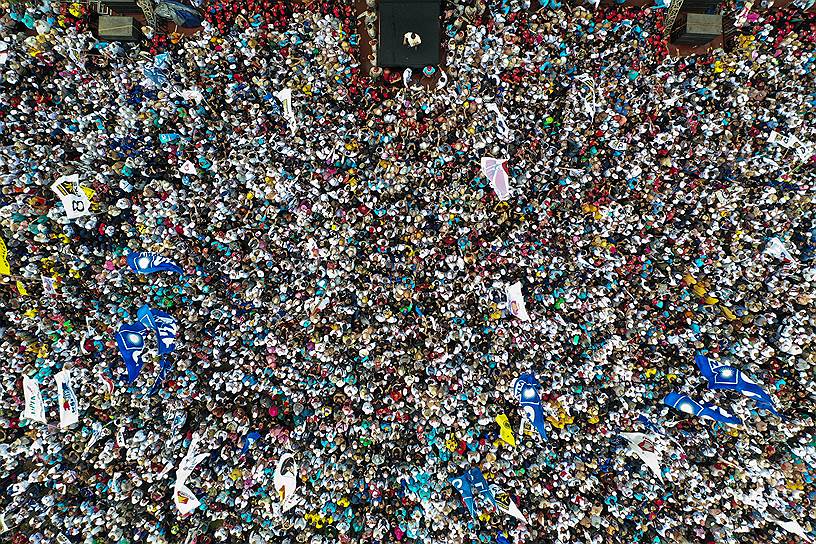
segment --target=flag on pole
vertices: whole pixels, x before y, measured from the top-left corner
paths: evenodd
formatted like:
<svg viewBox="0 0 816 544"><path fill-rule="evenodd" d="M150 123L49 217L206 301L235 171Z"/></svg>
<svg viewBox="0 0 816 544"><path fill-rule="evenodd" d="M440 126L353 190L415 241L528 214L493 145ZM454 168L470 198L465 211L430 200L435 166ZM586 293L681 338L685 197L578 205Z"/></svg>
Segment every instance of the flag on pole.
<svg viewBox="0 0 816 544"><path fill-rule="evenodd" d="M69 370L63 370L55 375L58 391L58 397L60 421L60 426L62 429L78 422L79 418L79 411L77 398L72 388Z"/></svg>
<svg viewBox="0 0 816 544"><path fill-rule="evenodd" d="M508 199L510 195L509 178L509 171L506 165L507 159L498 159L490 157L482 157L481 162L482 171L489 181L491 186L496 193L497 197L500 201L504 201Z"/></svg>
<svg viewBox="0 0 816 544"><path fill-rule="evenodd" d="M166 358L162 357L160 359L160 371L155 380L148 393L148 396L151 397L158 393L162 386L169 372L172 368L172 365Z"/></svg>
<svg viewBox="0 0 816 544"><path fill-rule="evenodd" d="M460 492L464 503L472 517L476 517L475 507L473 494L470 483L468 479L468 472L464 472L461 476L448 478L449 483Z"/></svg>
<svg viewBox="0 0 816 544"><path fill-rule="evenodd" d="M297 130L297 119L294 111L292 99L292 89L286 88L274 93L275 97L281 102L284 116L287 120L291 133L294 135Z"/></svg>
<svg viewBox="0 0 816 544"><path fill-rule="evenodd" d="M496 421L500 427L500 435L501 439L512 447L516 447L516 441L509 423L508 417L504 414L499 414L501 415L496 416Z"/></svg>
<svg viewBox="0 0 816 544"><path fill-rule="evenodd" d="M513 388L514 395L519 399L526 418L544 440L548 440L545 424L545 419L539 391L540 385L536 378L530 373L523 373L514 381Z"/></svg>
<svg viewBox="0 0 816 544"><path fill-rule="evenodd" d="M138 274L148 274L161 271L168 271L183 274L183 270L176 264L170 260L160 255L150 252L131 252L127 257L127 261L130 268Z"/></svg>
<svg viewBox="0 0 816 544"><path fill-rule="evenodd" d="M63 176L59 178L51 185L51 189L57 194L65 210L67 219L73 219L85 216L91 214L90 209L90 202L86 193L82 189L79 183L79 177L77 173L69 176Z"/></svg>
<svg viewBox="0 0 816 544"><path fill-rule="evenodd" d="M472 490L476 493L485 497L492 505L498 509L498 506L495 498L481 470L477 467L472 467L466 474Z"/></svg>
<svg viewBox="0 0 816 544"><path fill-rule="evenodd" d="M507 303L509 311L512 315L524 321L529 321L530 318L526 310L526 305L522 293L521 286L521 282L516 282L515 284L511 285L506 288Z"/></svg>
<svg viewBox="0 0 816 544"><path fill-rule="evenodd" d="M749 378L740 370L722 363L713 362L704 355L699 353L695 357L695 363L703 375L708 381L708 387L713 390L718 389L727 389L737 391L754 400L760 408L767 409L775 415L780 416L774 405L773 399L763 390L761 386Z"/></svg>
<svg viewBox="0 0 816 544"><path fill-rule="evenodd" d="M280 508L282 513L286 512L296 505L295 495L297 480L297 474L298 468L295 462L293 454L287 453L282 456L277 463L273 478L273 484L278 494L280 501Z"/></svg>
<svg viewBox="0 0 816 544"><path fill-rule="evenodd" d="M244 445L242 449L242 455L246 454L254 442L261 438L261 434L257 431L253 430L247 434L244 440Z"/></svg>
<svg viewBox="0 0 816 544"><path fill-rule="evenodd" d="M491 488L496 501L497 508L502 512L513 517L526 524L530 523L516 505L508 493L504 490L493 484Z"/></svg>
<svg viewBox="0 0 816 544"><path fill-rule="evenodd" d="M501 112L498 106L494 103L488 103L484 105L487 110L494 113L496 118L496 128L501 137L508 141L512 136L512 132L507 123L506 118Z"/></svg>
<svg viewBox="0 0 816 544"><path fill-rule="evenodd" d="M189 476L197 465L210 454L206 453L197 454L198 445L200 441L200 437L198 434L194 434L188 447L188 450L180 462L179 467L176 472L176 481L175 485L184 484Z"/></svg>
<svg viewBox="0 0 816 544"><path fill-rule="evenodd" d="M814 541L806 533L800 523L794 520L790 521L786 521L774 518L765 518L776 524L783 529L799 537L805 542L810 543Z"/></svg>
<svg viewBox="0 0 816 544"><path fill-rule="evenodd" d="M5 275L11 275L10 266L9 262L7 258L8 252L4 240L0 237L0 274Z"/></svg>
<svg viewBox="0 0 816 544"><path fill-rule="evenodd" d="M116 341L121 355L125 363L127 370L127 380L129 384L135 381L141 371L144 362L142 356L145 347L143 333L146 328L143 323L137 322L130 324L122 324L119 329L116 335Z"/></svg>
<svg viewBox="0 0 816 544"><path fill-rule="evenodd" d="M664 399L664 404L679 411L702 418L706 418L718 422L731 425L738 425L743 422L740 418L731 415L715 405L708 403L702 404L690 398L688 395L671 392Z"/></svg>
<svg viewBox="0 0 816 544"><path fill-rule="evenodd" d="M662 452L659 448L659 445L650 437L644 433L630 432L622 432L621 435L628 441L629 450L636 454L652 471L662 483L663 482L661 465L662 457Z"/></svg>
<svg viewBox="0 0 816 544"><path fill-rule="evenodd" d="M35 421L43 423L47 423L45 413L43 400L38 381L24 375L23 379L24 399L25 402L22 417Z"/></svg>
<svg viewBox="0 0 816 544"><path fill-rule="evenodd" d="M200 506L200 502L186 485L177 483L174 487L174 504L182 516L188 514Z"/></svg>
<svg viewBox="0 0 816 544"><path fill-rule="evenodd" d="M177 320L165 312L158 309L152 309L147 305L143 305L137 312L137 320L146 327L154 330L156 334L158 342L158 349L159 355L164 355L173 352L176 348L174 341L177 335Z"/></svg>

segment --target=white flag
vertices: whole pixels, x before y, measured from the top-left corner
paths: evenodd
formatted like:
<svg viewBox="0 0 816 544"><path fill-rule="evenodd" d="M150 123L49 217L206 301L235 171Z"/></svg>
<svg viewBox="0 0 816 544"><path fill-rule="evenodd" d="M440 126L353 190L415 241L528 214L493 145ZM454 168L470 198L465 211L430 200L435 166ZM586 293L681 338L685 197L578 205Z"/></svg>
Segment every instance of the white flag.
<svg viewBox="0 0 816 544"><path fill-rule="evenodd" d="M176 479L175 486L183 486L189 476L197 465L205 458L210 455L207 453L196 454L198 444L201 438L196 433L193 437L188 448L187 452L180 462L179 467L176 472Z"/></svg>
<svg viewBox="0 0 816 544"><path fill-rule="evenodd" d="M640 457L643 461L653 472L662 483L663 480L661 467L662 453L658 448L658 444L647 435L643 433L620 433L629 443L629 449Z"/></svg>
<svg viewBox="0 0 816 544"><path fill-rule="evenodd" d="M508 171L504 165L508 159L498 159L490 157L482 157L480 162L482 170L489 181L491 186L494 190L499 200L504 201L508 199L510 195L509 178Z"/></svg>
<svg viewBox="0 0 816 544"><path fill-rule="evenodd" d="M23 384L25 404L22 417L35 421L46 423L46 419L43 400L38 382L31 378L23 376Z"/></svg>
<svg viewBox="0 0 816 544"><path fill-rule="evenodd" d="M496 501L496 505L499 510L513 517L526 524L530 523L529 522L510 497L508 493L496 486L491 486L491 490Z"/></svg>
<svg viewBox="0 0 816 544"><path fill-rule="evenodd" d="M292 100L292 89L287 88L274 93L275 97L282 103L284 115L289 125L292 134L295 134L297 129L295 112L294 112Z"/></svg>
<svg viewBox="0 0 816 544"><path fill-rule="evenodd" d="M57 294L55 286L55 281L53 278L49 278L41 274L41 279L43 287L44 293L47 295L53 295Z"/></svg>
<svg viewBox="0 0 816 544"><path fill-rule="evenodd" d="M189 160L186 160L179 168L180 172L187 174L196 174L197 170L193 163Z"/></svg>
<svg viewBox="0 0 816 544"><path fill-rule="evenodd" d="M496 126L497 130L502 137L509 140L512 136L512 132L507 123L505 116L501 112L498 107L495 103L488 103L484 105L486 109L494 113L496 117Z"/></svg>
<svg viewBox="0 0 816 544"><path fill-rule="evenodd" d="M73 219L91 214L90 209L90 202L87 195L82 189L79 184L79 177L76 173L72 175L60 177L51 187L61 200L68 219Z"/></svg>
<svg viewBox="0 0 816 544"><path fill-rule="evenodd" d="M526 310L526 305L521 292L521 282L516 282L516 283L506 288L507 301L509 310L512 315L524 321L529 321L530 318Z"/></svg>
<svg viewBox="0 0 816 544"><path fill-rule="evenodd" d="M285 512L291 509L296 503L294 495L296 489L297 477L297 466L294 461L294 456L288 453L283 455L277 464L273 479L273 483L281 502L281 512Z"/></svg>
<svg viewBox="0 0 816 544"><path fill-rule="evenodd" d="M192 100L198 103L204 100L204 96L203 96L202 92L197 89L192 89L188 90L182 90L180 93L183 98L188 101Z"/></svg>
<svg viewBox="0 0 816 544"><path fill-rule="evenodd" d="M77 398L71 385L69 370L63 370L55 375L58 391L58 397L60 420L60 427L64 428L78 422L79 418L79 410Z"/></svg>
<svg viewBox="0 0 816 544"><path fill-rule="evenodd" d="M177 484L174 487L174 501L175 505L181 514L185 515L191 512L200 506L200 502L191 491L190 489L183 484Z"/></svg>
<svg viewBox="0 0 816 544"><path fill-rule="evenodd" d="M440 76L437 82L436 87L437 90L441 89L447 85L448 81L448 77L446 73L444 71L440 70Z"/></svg>
<svg viewBox="0 0 816 544"><path fill-rule="evenodd" d="M628 148L628 144L622 140L614 139L609 142L610 148L616 151L624 151Z"/></svg>
<svg viewBox="0 0 816 544"><path fill-rule="evenodd" d="M796 521L786 521L773 518L766 518L775 523L785 530L800 537L800 538L806 542L813 542L811 538L806 534L803 527Z"/></svg>
<svg viewBox="0 0 816 544"><path fill-rule="evenodd" d="M773 237L768 240L768 243L764 251L764 253L768 254L777 259L786 259L790 261L794 261L793 257L780 239L776 237Z"/></svg>

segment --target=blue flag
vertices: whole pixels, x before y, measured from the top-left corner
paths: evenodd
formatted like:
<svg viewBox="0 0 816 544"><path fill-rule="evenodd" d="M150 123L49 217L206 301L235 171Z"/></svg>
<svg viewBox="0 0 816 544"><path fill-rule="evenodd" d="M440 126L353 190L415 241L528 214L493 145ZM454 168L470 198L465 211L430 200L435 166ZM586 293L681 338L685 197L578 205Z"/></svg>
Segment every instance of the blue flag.
<svg viewBox="0 0 816 544"><path fill-rule="evenodd" d="M498 533L496 537L496 540L497 544L511 544L511 543L502 533Z"/></svg>
<svg viewBox="0 0 816 544"><path fill-rule="evenodd" d="M499 509L496 501L491 490L480 469L476 467L469 470L466 474L472 489L474 491L479 494L484 495L497 510Z"/></svg>
<svg viewBox="0 0 816 544"><path fill-rule="evenodd" d="M173 352L176 346L174 341L177 335L177 323L175 319L164 311L156 309L152 309L147 305L143 305L137 312L138 321L147 327L154 330L157 337L158 351L161 356Z"/></svg>
<svg viewBox="0 0 816 544"><path fill-rule="evenodd" d="M154 57L154 61L152 66L144 67L143 72L144 76L155 85L158 87L162 87L168 82L168 78L164 69L169 62L168 60L169 56L167 53L162 53Z"/></svg>
<svg viewBox="0 0 816 544"><path fill-rule="evenodd" d="M636 421L643 424L646 429L656 434L662 435L664 434L658 425L654 423L647 417L643 414L640 414L636 420Z"/></svg>
<svg viewBox="0 0 816 544"><path fill-rule="evenodd" d="M447 479L460 493L467 508L472 517L476 517L473 494L470 483L467 478L468 472L466 472L458 477L451 477Z"/></svg>
<svg viewBox="0 0 816 544"><path fill-rule="evenodd" d="M162 357L160 360L160 371L149 392L148 395L150 397L154 396L161 388L166 378L168 372L172 369L172 365L166 358Z"/></svg>
<svg viewBox="0 0 816 544"><path fill-rule="evenodd" d="M127 369L127 379L128 383L132 383L138 376L143 366L142 353L144 349L144 338L143 333L145 326L138 321L132 324L122 324L116 336L116 340L121 354Z"/></svg>
<svg viewBox="0 0 816 544"><path fill-rule="evenodd" d="M548 440L545 425L545 419L539 393L540 384L531 373L522 373L515 381L513 385L514 395L519 399L526 417L544 440Z"/></svg>
<svg viewBox="0 0 816 544"><path fill-rule="evenodd" d="M755 382L749 378L741 371L731 366L711 361L705 355L698 353L695 357L695 363L708 382L709 389L725 389L737 391L754 400L760 408L766 409L781 418L774 405L772 398Z"/></svg>
<svg viewBox="0 0 816 544"><path fill-rule="evenodd" d="M169 81L164 71L160 68L154 66L152 67L143 67L143 75L152 83L158 87L162 87Z"/></svg>
<svg viewBox="0 0 816 544"><path fill-rule="evenodd" d="M242 451L242 455L246 454L251 446L254 442L261 438L260 433L256 431L252 431L247 434Z"/></svg>
<svg viewBox="0 0 816 544"><path fill-rule="evenodd" d="M708 403L702 404L690 398L688 395L671 392L664 399L664 403L668 406L684 413L702 418L707 418L722 423L734 425L738 425L742 423L741 419L735 416L731 416L715 405Z"/></svg>
<svg viewBox="0 0 816 544"><path fill-rule="evenodd" d="M168 259L155 253L149 252L131 252L127 257L127 261L130 268L135 272L139 274L148 274L160 271L168 271L183 274L183 270L177 265Z"/></svg>

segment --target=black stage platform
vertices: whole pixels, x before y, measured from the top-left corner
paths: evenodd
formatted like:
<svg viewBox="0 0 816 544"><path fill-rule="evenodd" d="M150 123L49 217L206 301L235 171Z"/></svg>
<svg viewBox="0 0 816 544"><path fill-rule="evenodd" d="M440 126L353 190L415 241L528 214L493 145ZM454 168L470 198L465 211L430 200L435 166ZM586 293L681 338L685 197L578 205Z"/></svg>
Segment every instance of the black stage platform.
<svg viewBox="0 0 816 544"><path fill-rule="evenodd" d="M430 65L438 65L440 58L440 0L381 0L379 7L379 32L377 57L379 67L405 67L418 68ZM414 49L403 44L403 37L408 31L420 36L422 43Z"/></svg>

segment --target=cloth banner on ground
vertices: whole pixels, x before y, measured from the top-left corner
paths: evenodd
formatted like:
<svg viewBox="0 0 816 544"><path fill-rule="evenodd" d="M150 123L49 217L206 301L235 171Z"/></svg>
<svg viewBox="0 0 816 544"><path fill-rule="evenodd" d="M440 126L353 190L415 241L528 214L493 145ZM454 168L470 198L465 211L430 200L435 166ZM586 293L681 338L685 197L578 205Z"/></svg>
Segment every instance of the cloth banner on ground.
<svg viewBox="0 0 816 544"><path fill-rule="evenodd" d="M24 375L23 379L24 399L24 410L21 416L30 420L45 423L47 422L45 412L43 400L38 381Z"/></svg>
<svg viewBox="0 0 816 544"><path fill-rule="evenodd" d="M517 282L512 285L506 287L506 293L508 309L510 314L524 321L529 321L530 318L527 312L526 307L521 288L521 282Z"/></svg>
<svg viewBox="0 0 816 544"><path fill-rule="evenodd" d="M709 389L727 389L737 391L754 400L760 408L766 409L779 416L772 398L755 382L746 376L740 370L730 366L712 361L702 354L696 354L695 361L697 367L708 381Z"/></svg>
<svg viewBox="0 0 816 544"><path fill-rule="evenodd" d="M508 199L510 195L509 178L509 171L506 165L507 159L498 159L490 157L482 157L481 162L482 171L489 181L491 186L496 193L497 197L500 201L504 201Z"/></svg>
<svg viewBox="0 0 816 544"><path fill-rule="evenodd" d="M276 466L273 478L273 484L278 494L280 501L280 509L283 514L296 505L295 495L297 480L297 472L298 468L295 462L293 454L287 453L280 458Z"/></svg>
<svg viewBox="0 0 816 544"><path fill-rule="evenodd" d="M636 454L652 471L662 483L663 480L661 466L662 456L662 452L659 448L659 445L647 434L635 432L622 432L621 435L629 442L629 450Z"/></svg>
<svg viewBox="0 0 816 544"><path fill-rule="evenodd" d="M140 321L130 324L122 324L119 329L116 335L116 341L121 355L125 363L127 370L127 380L129 384L135 381L141 371L144 362L142 356L145 346L143 333L146 328Z"/></svg>
<svg viewBox="0 0 816 544"><path fill-rule="evenodd" d="M177 335L177 320L165 312L157 309L152 309L147 305L143 305L137 312L137 320L146 327L154 330L157 337L158 351L160 355L171 353L175 350L175 345L174 341Z"/></svg>
<svg viewBox="0 0 816 544"><path fill-rule="evenodd" d="M532 425L544 440L548 440L546 429L544 425L545 419L543 408L539 392L540 384L531 373L523 373L514 381L513 388L514 395L519 399L526 418Z"/></svg>
<svg viewBox="0 0 816 544"><path fill-rule="evenodd" d="M168 271L183 274L183 270L176 264L163 256L150 252L131 252L127 257L127 261L130 269L139 274L148 274L161 271Z"/></svg>
<svg viewBox="0 0 816 544"><path fill-rule="evenodd" d="M59 178L51 185L51 189L57 194L61 201L65 210L67 219L73 219L85 216L91 214L89 198L79 185L79 177L77 173L69 176L63 176Z"/></svg>
<svg viewBox="0 0 816 544"><path fill-rule="evenodd" d="M78 401L71 384L70 374L69 370L63 370L55 375L58 391L58 396L60 423L60 427L64 428L78 422L79 418L79 412Z"/></svg>
<svg viewBox="0 0 816 544"><path fill-rule="evenodd" d="M714 405L709 403L702 404L690 398L688 395L671 392L664 399L664 403L668 406L684 413L702 418L710 419L716 422L732 425L738 425L743 422L740 418L731 415Z"/></svg>

